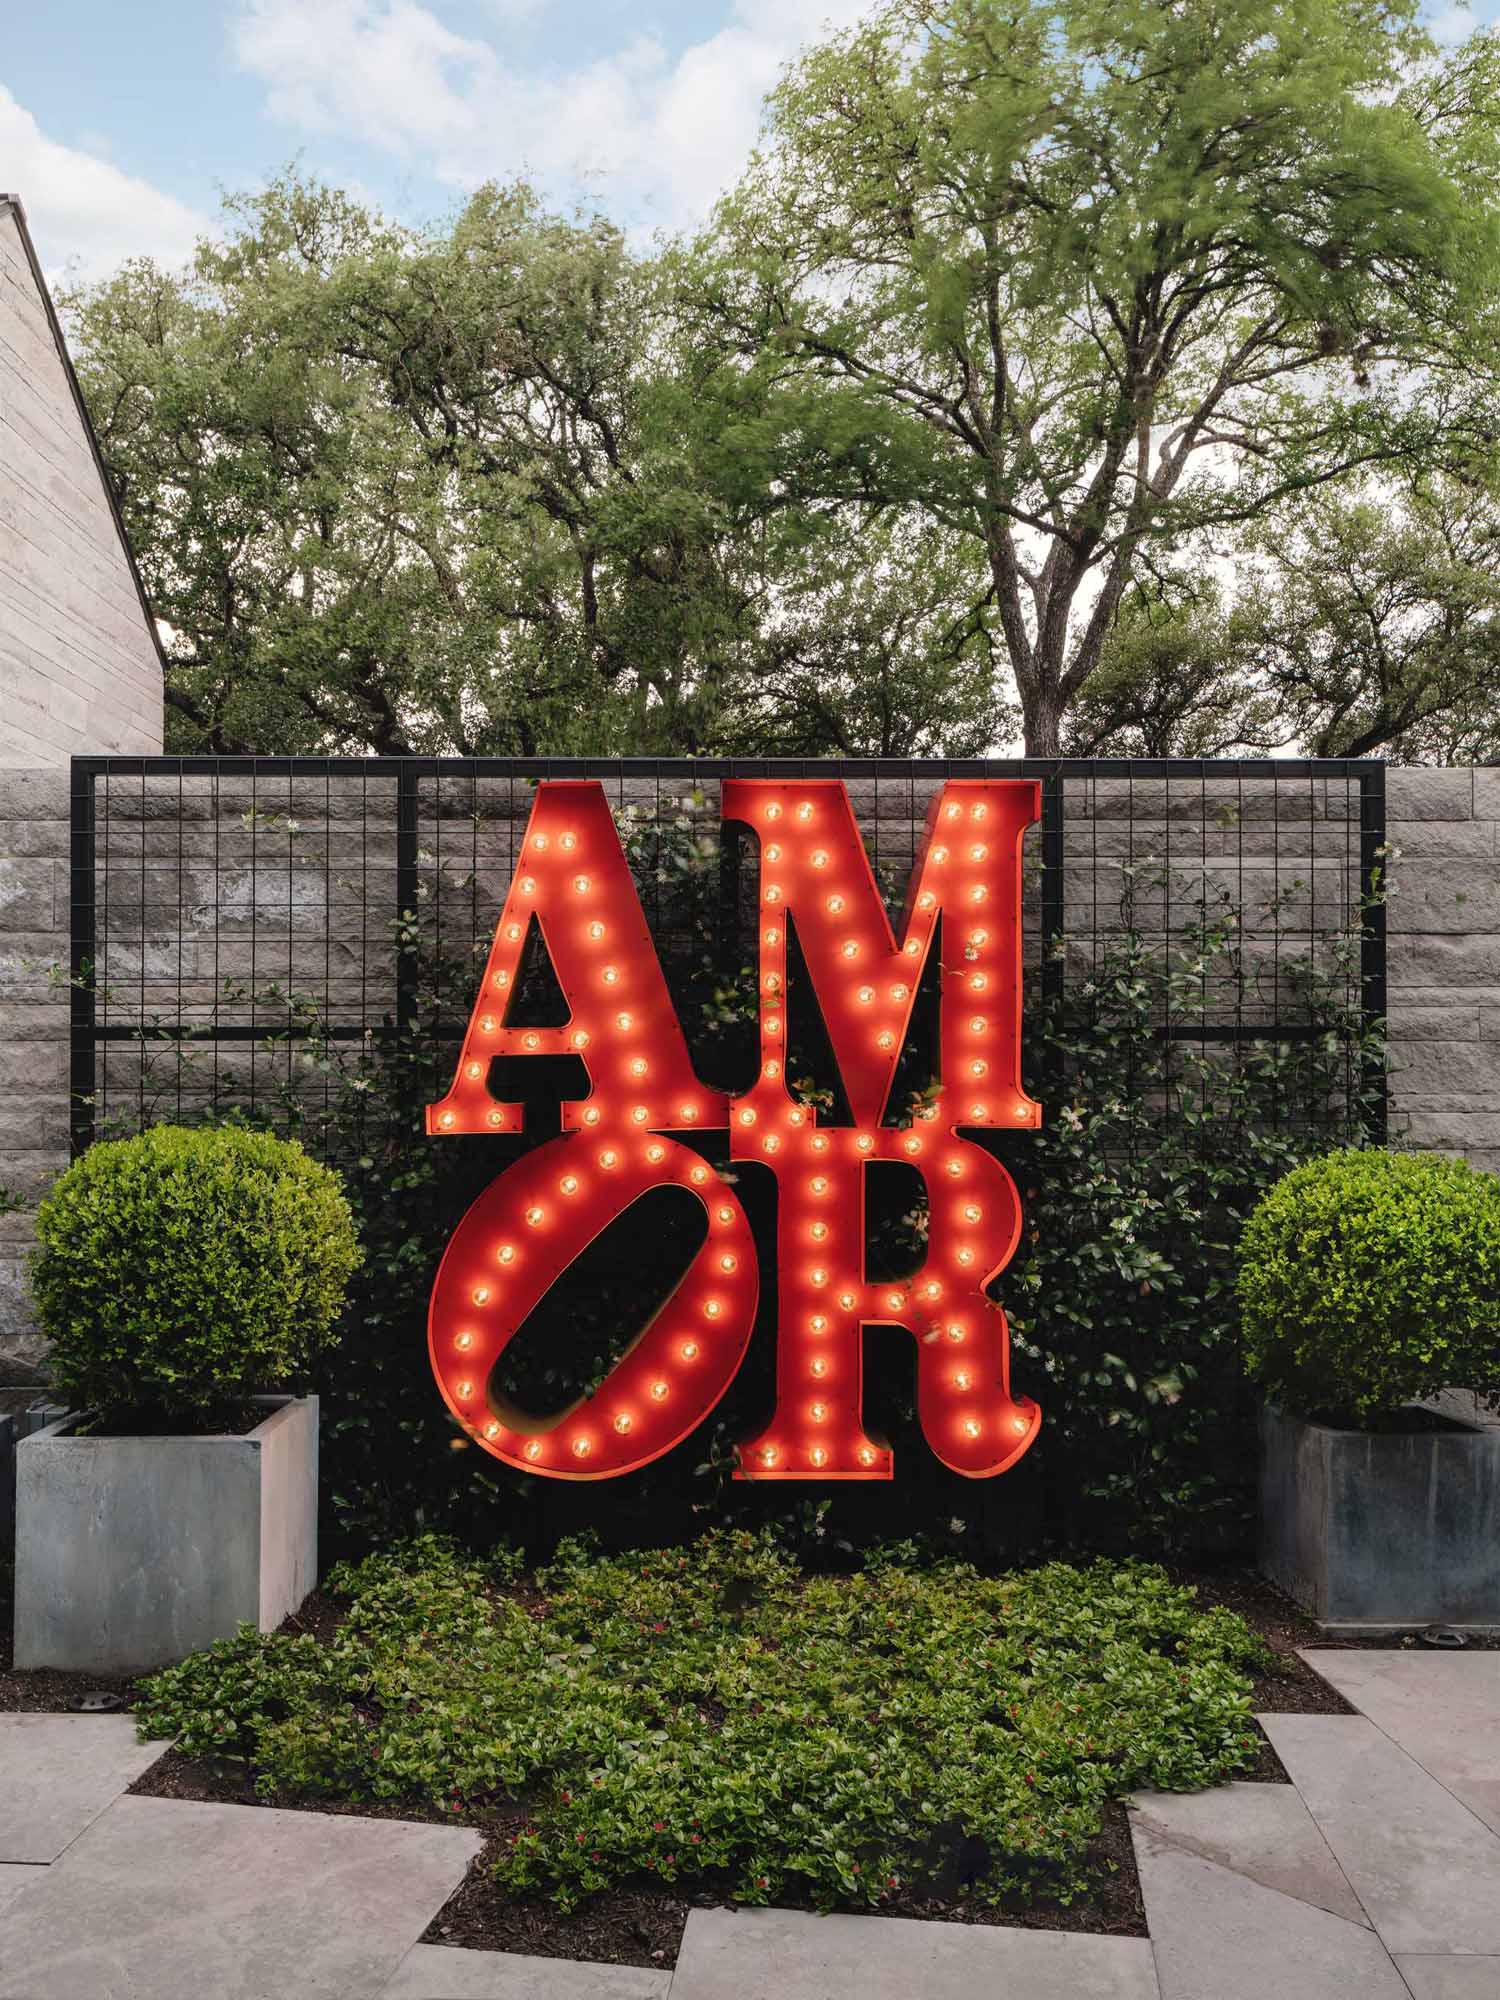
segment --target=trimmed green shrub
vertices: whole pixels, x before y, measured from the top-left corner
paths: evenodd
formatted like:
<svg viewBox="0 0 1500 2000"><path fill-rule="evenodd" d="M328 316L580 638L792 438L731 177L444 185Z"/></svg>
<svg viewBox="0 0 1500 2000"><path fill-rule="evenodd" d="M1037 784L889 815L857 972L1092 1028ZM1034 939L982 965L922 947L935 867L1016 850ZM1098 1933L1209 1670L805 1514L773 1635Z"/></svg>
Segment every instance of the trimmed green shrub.
<svg viewBox="0 0 1500 2000"><path fill-rule="evenodd" d="M1346 1149L1306 1163L1284 1176L1259 1202L1242 1232L1239 1283L1247 1366L1272 1398L1303 1414L1329 1414L1363 1424L1447 1387L1500 1391L1500 1176L1475 1170L1465 1162L1432 1155Z"/></svg>
<svg viewBox="0 0 1500 2000"><path fill-rule="evenodd" d="M248 1129L157 1126L131 1139L96 1144L61 1176L39 1210L31 1282L42 1325L53 1342L50 1361L56 1384L74 1404L107 1414L145 1410L182 1417L223 1407L302 1371L332 1340L348 1280L361 1259L350 1210L337 1175L305 1154L300 1144Z"/></svg>

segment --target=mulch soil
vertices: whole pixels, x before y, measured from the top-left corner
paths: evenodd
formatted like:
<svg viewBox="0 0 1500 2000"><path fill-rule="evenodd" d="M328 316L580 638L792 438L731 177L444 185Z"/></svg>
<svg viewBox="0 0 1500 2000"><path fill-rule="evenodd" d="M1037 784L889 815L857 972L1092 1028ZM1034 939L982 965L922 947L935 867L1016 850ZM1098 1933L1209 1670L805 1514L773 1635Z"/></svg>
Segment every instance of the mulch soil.
<svg viewBox="0 0 1500 2000"><path fill-rule="evenodd" d="M137 1795L280 1807L349 1816L418 1820L472 1826L484 1837L484 1847L425 1935L428 1943L657 1968L673 1966L689 1910L733 1905L728 1883L702 1879L678 1889L645 1878L620 1884L564 1916L545 1901L515 1898L497 1888L488 1864L527 1818L524 1806L494 1806L453 1815L419 1805L259 1799L246 1768L230 1760L194 1760L170 1749L130 1788ZM991 1909L970 1902L957 1882L950 1893L894 1893L875 1915L1141 1936L1146 1929L1126 1810L1111 1804L1087 1853L1091 1889L1067 1906L1042 1902ZM1301 1611L1252 1571L1174 1569L1174 1580L1196 1587L1201 1602L1237 1611L1265 1639L1275 1659L1271 1670L1254 1678L1253 1708L1274 1713L1350 1713L1351 1705L1296 1655L1297 1647L1402 1643L1328 1640ZM103 1687L129 1697L133 1683L60 1673L13 1673L9 1661L9 1607L0 1600L0 1710L66 1709L77 1695ZM343 1616L337 1603L317 1593L281 1629L330 1638ZM1285 1771L1263 1732L1257 1764L1239 1775L1247 1781L1288 1782Z"/></svg>

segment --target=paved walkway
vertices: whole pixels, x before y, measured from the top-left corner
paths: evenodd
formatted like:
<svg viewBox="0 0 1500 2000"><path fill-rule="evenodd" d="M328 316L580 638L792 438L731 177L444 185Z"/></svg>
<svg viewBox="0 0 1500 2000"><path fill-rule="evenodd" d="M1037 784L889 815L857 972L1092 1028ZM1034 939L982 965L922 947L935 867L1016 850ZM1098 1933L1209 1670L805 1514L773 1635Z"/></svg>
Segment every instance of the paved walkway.
<svg viewBox="0 0 1500 2000"><path fill-rule="evenodd" d="M125 1790L161 1747L136 1745L130 1717L0 1715L0 2000L442 2000L911 2000L1227 2000L1500 2000L1500 1653L1443 1655L1323 1649L1305 1655L1360 1711L1356 1716L1262 1716L1293 1785L1235 1784L1201 1795L1144 1794L1134 1802L1133 1827L1150 1940L776 1911L693 1911L675 1973L428 1947L416 1942L471 1865L478 1837L461 1828L132 1797Z"/></svg>

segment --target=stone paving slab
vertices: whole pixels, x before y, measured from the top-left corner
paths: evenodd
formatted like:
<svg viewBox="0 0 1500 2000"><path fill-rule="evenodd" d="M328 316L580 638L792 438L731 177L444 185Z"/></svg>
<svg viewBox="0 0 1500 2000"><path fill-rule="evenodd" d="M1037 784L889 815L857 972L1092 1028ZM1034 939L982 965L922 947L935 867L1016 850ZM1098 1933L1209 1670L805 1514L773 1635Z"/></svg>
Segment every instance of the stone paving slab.
<svg viewBox="0 0 1500 2000"><path fill-rule="evenodd" d="M25 1889L35 1884L42 1877L44 1870L41 1866L21 1864L0 1864L0 1912Z"/></svg>
<svg viewBox="0 0 1500 2000"><path fill-rule="evenodd" d="M1495 1833L1500 1834L1500 1652L1445 1653L1350 1649L1303 1649L1302 1657L1437 1780L1469 1806Z"/></svg>
<svg viewBox="0 0 1500 2000"><path fill-rule="evenodd" d="M0 2000L288 2000L364 2000L379 1990L461 1880L481 1841L473 1831L426 1824L126 1796L109 1807L47 1872L45 1881L14 1901L6 1917Z"/></svg>
<svg viewBox="0 0 1500 2000"><path fill-rule="evenodd" d="M779 1910L694 1910L689 1913L670 2000L1159 2000L1151 1947L1146 1939L838 1914L827 1916Z"/></svg>
<svg viewBox="0 0 1500 2000"><path fill-rule="evenodd" d="M1236 1782L1199 1793L1140 1793L1131 1800L1130 1826L1137 1852L1175 1850L1217 1865L1264 1887L1369 1929L1369 1919L1295 1787L1277 1783Z"/></svg>
<svg viewBox="0 0 1500 2000"><path fill-rule="evenodd" d="M1403 1955L1396 1960L1414 2000L1495 2000L1500 1994L1500 1957L1424 1956Z"/></svg>
<svg viewBox="0 0 1500 2000"><path fill-rule="evenodd" d="M670 1971L418 1944L406 1955L389 1986L381 1988L377 2000L665 2000L673 1981Z"/></svg>
<svg viewBox="0 0 1500 2000"><path fill-rule="evenodd" d="M1194 1795L1145 1794L1130 1820L1162 2000L1366 2000L1409 2000L1407 1989L1301 1801L1290 1786L1243 1784ZM1276 1852L1278 1829L1284 1836L1284 1852Z"/></svg>
<svg viewBox="0 0 1500 2000"><path fill-rule="evenodd" d="M165 1742L138 1744L133 1715L73 1715L39 1713L0 1713L0 1863L46 1863L55 1860L132 1782L164 1753Z"/></svg>
<svg viewBox="0 0 1500 2000"><path fill-rule="evenodd" d="M1392 1954L1500 1954L1500 1839L1364 1716L1265 1714L1258 1718L1384 1943Z"/></svg>

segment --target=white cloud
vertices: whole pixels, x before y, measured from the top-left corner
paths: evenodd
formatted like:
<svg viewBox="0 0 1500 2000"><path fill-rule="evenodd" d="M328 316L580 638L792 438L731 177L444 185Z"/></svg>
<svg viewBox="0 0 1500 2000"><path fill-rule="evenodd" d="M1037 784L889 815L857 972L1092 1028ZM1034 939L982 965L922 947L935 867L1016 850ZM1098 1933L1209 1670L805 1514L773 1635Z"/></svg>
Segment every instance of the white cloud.
<svg viewBox="0 0 1500 2000"><path fill-rule="evenodd" d="M405 0L249 0L234 26L233 47L240 64L265 82L271 115L306 131L345 136L385 149L457 187L526 172L560 194L585 181L598 186L612 206L673 227L694 223L737 175L757 134L761 99L790 55L828 18L844 24L866 12L871 0L827 0L822 8L789 0L735 0L722 27L674 56L651 36L637 35L605 54L550 73L524 73L507 64L493 42L457 34L429 7Z"/></svg>
<svg viewBox="0 0 1500 2000"><path fill-rule="evenodd" d="M184 261L207 226L205 219L187 205L96 154L49 139L4 85L0 85L0 188L20 196L37 251L51 284L64 276L92 278L104 275L129 256L147 255L169 265Z"/></svg>

